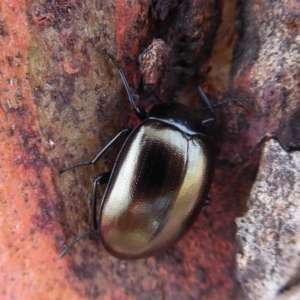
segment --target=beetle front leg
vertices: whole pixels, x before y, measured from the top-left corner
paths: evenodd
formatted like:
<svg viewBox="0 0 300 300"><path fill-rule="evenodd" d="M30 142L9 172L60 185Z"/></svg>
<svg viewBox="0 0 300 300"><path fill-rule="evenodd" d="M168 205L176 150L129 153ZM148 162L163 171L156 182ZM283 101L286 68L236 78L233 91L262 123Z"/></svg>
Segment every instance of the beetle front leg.
<svg viewBox="0 0 300 300"><path fill-rule="evenodd" d="M201 96L201 97L208 107L210 111L211 115L211 117L207 119L203 120L202 119L202 123L204 127L208 127L214 124L215 120L215 113L213 107L210 102L208 98L200 86L199 84L198 86L198 90Z"/></svg>
<svg viewBox="0 0 300 300"><path fill-rule="evenodd" d="M128 136L132 130L133 129L124 129L115 136L91 161L75 164L63 169L59 170L59 172L60 174L64 172L77 167L80 166L94 165L110 148L121 136Z"/></svg>

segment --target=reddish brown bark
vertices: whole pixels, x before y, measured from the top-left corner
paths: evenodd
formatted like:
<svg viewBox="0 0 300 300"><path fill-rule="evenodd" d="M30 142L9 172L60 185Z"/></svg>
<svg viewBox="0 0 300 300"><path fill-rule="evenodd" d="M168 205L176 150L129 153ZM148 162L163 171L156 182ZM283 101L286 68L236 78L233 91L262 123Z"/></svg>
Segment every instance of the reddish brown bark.
<svg viewBox="0 0 300 300"><path fill-rule="evenodd" d="M246 213L247 201L257 173L262 145L267 138L276 137L286 151L299 148L299 38L298 5L296 1L284 1L280 3L251 1L239 2L237 7L230 1L137 1L58 1L15 1L0 3L0 59L1 63L0 136L1 140L0 173L0 250L0 275L2 299L210 299L217 300L255 298L252 286L247 284L253 275L253 264L249 261L250 268L241 267L241 259L236 260L237 250L236 232L241 245L239 256L247 246L242 238L247 236L239 224L238 229L234 220ZM101 50L104 46L116 55L128 78L133 91L139 95L137 103L147 109L159 98L164 101L183 101L195 106L199 100L197 82L209 65L213 68L202 85L214 103L231 99L247 100L216 107L217 123L213 135L216 142L217 156L215 175L211 190L212 203L180 242L161 255L147 259L127 262L118 260L110 256L96 239L86 239L77 244L65 258L59 260L58 255L76 236L90 227L90 201L92 189L91 180L100 172L110 170L119 149L114 149L95 167L80 168L58 176L57 170L72 163L90 160L120 129L137 124L117 71ZM278 284L278 290L290 285L285 282ZM276 207L274 214L280 214L280 208Z"/></svg>

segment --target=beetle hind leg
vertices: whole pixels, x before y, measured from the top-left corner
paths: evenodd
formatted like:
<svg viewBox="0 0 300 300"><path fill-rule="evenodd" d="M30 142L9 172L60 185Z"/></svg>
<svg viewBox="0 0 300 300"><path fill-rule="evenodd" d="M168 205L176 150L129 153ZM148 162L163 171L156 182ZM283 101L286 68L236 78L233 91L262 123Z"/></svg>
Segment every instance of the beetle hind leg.
<svg viewBox="0 0 300 300"><path fill-rule="evenodd" d="M110 178L111 172L107 172L100 175L94 180L93 187L92 209L92 229L88 230L79 236L69 245L67 247L59 256L61 258L66 255L73 246L78 242L86 237L90 236L92 233L98 229L97 222L97 185L100 184L107 184ZM101 207L101 202L100 205Z"/></svg>

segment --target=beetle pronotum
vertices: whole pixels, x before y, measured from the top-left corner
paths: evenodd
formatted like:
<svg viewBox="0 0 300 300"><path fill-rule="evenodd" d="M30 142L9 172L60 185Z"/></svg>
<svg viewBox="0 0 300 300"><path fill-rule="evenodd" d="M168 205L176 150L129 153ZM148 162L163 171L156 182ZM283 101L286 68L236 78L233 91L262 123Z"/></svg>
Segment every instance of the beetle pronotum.
<svg viewBox="0 0 300 300"><path fill-rule="evenodd" d="M65 255L74 244L95 230L99 230L101 240L106 250L114 256L123 259L135 259L148 257L164 250L181 238L200 212L209 202L208 192L214 168L214 156L210 138L206 131L207 127L212 125L215 120L214 110L208 99L199 86L199 91L210 112L210 118L201 119L188 107L179 103L161 103L154 105L148 113L136 106L125 75L115 59L105 48L105 52L117 68L125 86L131 105L141 123L133 129L125 129L119 132L91 161L76 164L61 170L61 173L79 166L95 164L118 139L123 136L127 137L119 153L111 172L107 172L100 175L94 180L93 187L92 212L92 228L77 238L64 250L60 256ZM97 206L97 184L107 184L101 203Z"/></svg>

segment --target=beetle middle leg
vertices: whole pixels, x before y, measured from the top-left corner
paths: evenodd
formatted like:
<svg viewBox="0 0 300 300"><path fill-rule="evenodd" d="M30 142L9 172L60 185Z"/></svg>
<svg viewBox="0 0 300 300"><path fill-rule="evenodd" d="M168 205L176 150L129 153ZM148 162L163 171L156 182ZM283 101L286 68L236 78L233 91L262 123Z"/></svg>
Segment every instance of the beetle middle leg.
<svg viewBox="0 0 300 300"><path fill-rule="evenodd" d="M111 174L111 172L107 172L100 175L94 180L93 184L93 188L92 207L92 228L95 230L99 229L98 228L98 221L100 220L97 220L97 188L98 184L107 184L110 178ZM102 205L102 200L101 200L99 208L99 211Z"/></svg>
<svg viewBox="0 0 300 300"><path fill-rule="evenodd" d="M59 173L62 173L71 169L81 166L94 165L110 148L121 136L128 136L132 130L130 129L125 129L120 132L103 148L91 161L75 164L60 170L59 169Z"/></svg>
<svg viewBox="0 0 300 300"><path fill-rule="evenodd" d="M98 184L107 184L110 178L111 172L107 172L100 175L94 180L93 184L93 188L92 209L92 213L91 211L92 217L92 228L76 238L59 256L61 258L78 242L84 238L88 236L98 229L97 210L97 188ZM102 202L102 201L101 201L100 206L101 208Z"/></svg>

